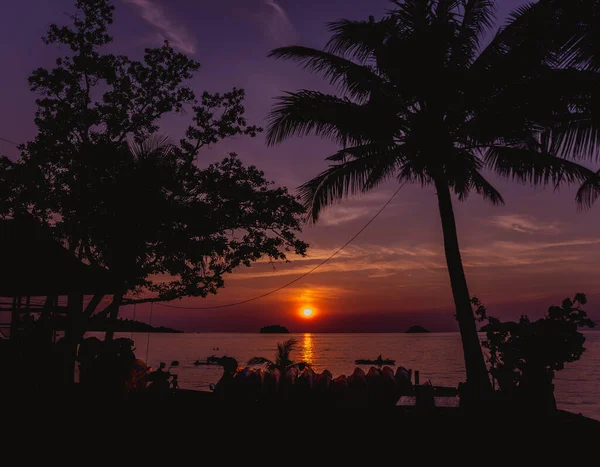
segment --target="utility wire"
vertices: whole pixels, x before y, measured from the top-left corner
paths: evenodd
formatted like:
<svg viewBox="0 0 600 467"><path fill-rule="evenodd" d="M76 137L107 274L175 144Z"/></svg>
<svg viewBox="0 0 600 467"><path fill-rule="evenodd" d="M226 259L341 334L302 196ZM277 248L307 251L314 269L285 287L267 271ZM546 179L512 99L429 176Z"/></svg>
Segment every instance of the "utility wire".
<svg viewBox="0 0 600 467"><path fill-rule="evenodd" d="M19 146L20 144L10 140L0 137L0 141L2 141L12 144L16 146Z"/></svg>
<svg viewBox="0 0 600 467"><path fill-rule="evenodd" d="M306 277L327 263L336 256L361 234L365 230L372 224L394 199L403 187L405 183L403 183L387 202L383 206L375 215L372 219L368 222L349 240L341 247L329 257L304 274L289 282L273 290L261 295L245 300L228 304L206 307L190 307L171 305L159 302L156 302L157 305L168 308L179 309L202 310L216 309L232 307L251 302L264 298L288 287ZM19 147L19 143L0 137L0 140L14 145Z"/></svg>
<svg viewBox="0 0 600 467"><path fill-rule="evenodd" d="M379 216L398 194L403 187L405 183L403 183L387 202L383 206L359 231L342 246L330 256L326 259L307 272L287 283L279 287L268 292L252 298L228 304L204 307L191 307L172 305L159 302L156 302L157 305L168 308L178 309L201 310L218 309L231 307L240 305L255 301L266 297L284 289L306 277L327 263L337 255L353 241L376 220Z"/></svg>

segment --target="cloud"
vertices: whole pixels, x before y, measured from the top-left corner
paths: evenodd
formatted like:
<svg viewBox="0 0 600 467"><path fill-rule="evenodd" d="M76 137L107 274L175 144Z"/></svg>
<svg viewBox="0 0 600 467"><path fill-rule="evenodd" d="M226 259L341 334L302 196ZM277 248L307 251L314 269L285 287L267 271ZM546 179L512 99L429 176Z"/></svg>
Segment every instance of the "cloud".
<svg viewBox="0 0 600 467"><path fill-rule="evenodd" d="M497 216L490 220L490 224L494 225L503 229L523 233L532 234L536 233L543 234L554 234L559 233L559 229L557 223L553 222L550 223L542 221L531 216L516 214L509 214Z"/></svg>
<svg viewBox="0 0 600 467"><path fill-rule="evenodd" d="M298 287L288 288L287 293L288 297L296 301L303 303L309 303L320 300L325 300L338 299L352 292L350 291L338 286L327 286L312 284L309 283Z"/></svg>
<svg viewBox="0 0 600 467"><path fill-rule="evenodd" d="M372 192L353 196L351 200L343 204L334 204L327 207L322 213L319 219L319 225L332 226L336 226L350 222L367 216L372 217L378 212L385 203L390 201L392 193L384 191L382 192ZM387 205L387 209L382 214L382 216L391 215L396 216L398 213L397 208L407 206L415 203L405 202L391 203Z"/></svg>
<svg viewBox="0 0 600 467"><path fill-rule="evenodd" d="M356 207L334 206L324 211L320 219L320 224L327 226L336 226L350 222L363 217L372 211L366 207Z"/></svg>
<svg viewBox="0 0 600 467"><path fill-rule="evenodd" d="M153 0L122 0L126 3L130 3L135 5L139 8L142 18L157 29L162 40L168 40L173 47L185 53L192 54L196 53L196 46L195 39L187 32L183 26L175 24L167 16L164 8L154 3Z"/></svg>
<svg viewBox="0 0 600 467"><path fill-rule="evenodd" d="M337 255L334 259L315 270L313 274L334 273L350 273L354 272L363 273L367 276L378 277L387 277L399 272L418 271L423 271L429 274L445 270L446 266L441 248L437 249L422 247L392 246L386 247L370 245L351 245ZM329 258L335 250L315 249L310 249L308 257L295 259L289 263L277 265L275 269L265 264L257 264L249 269L240 269L231 278L235 280L244 280L254 278L270 278L286 276L302 275L310 271L325 258Z"/></svg>
<svg viewBox="0 0 600 467"><path fill-rule="evenodd" d="M380 278L385 278L393 276L397 274L398 273L397 271L393 271L389 272L381 271L383 272L378 272L371 274L367 276L369 279Z"/></svg>
<svg viewBox="0 0 600 467"><path fill-rule="evenodd" d="M506 241L496 241L485 247L474 247L462 249L465 267L469 268L484 267L482 268L499 267L534 266L552 265L556 268L564 267L568 264L578 264L578 268L582 270L590 265L595 264L598 253L597 247L600 243L599 239L575 239L575 240L552 242L532 242L522 243ZM536 270L540 270L539 266Z"/></svg>
<svg viewBox="0 0 600 467"><path fill-rule="evenodd" d="M261 29L264 35L274 43L279 46L288 45L292 44L296 38L296 31L288 15L282 6L274 0L262 0L262 6L258 12L254 13L249 16Z"/></svg>
<svg viewBox="0 0 600 467"><path fill-rule="evenodd" d="M511 252L525 252L555 248L581 247L582 246L596 245L600 244L600 239L575 239L575 240L552 242L539 242L521 243L505 241L500 241L494 242L492 249L494 252L497 249L507 250Z"/></svg>
<svg viewBox="0 0 600 467"><path fill-rule="evenodd" d="M350 245L330 261L317 269L310 275L356 273L368 278L384 279L402 273L400 281L416 283L420 281L445 277L447 268L442 247L435 244L429 245L419 245L401 244L386 246L371 244ZM462 251L465 268L480 269L480 275L486 270L497 273L502 269L519 267L522 272L537 273L551 269L563 268L567 264L577 264L582 269L589 269L600 257L597 247L600 243L600 239L585 238L552 242L524 242L496 241L484 246L463 247ZM248 269L239 269L230 279L237 281L243 281L249 279L267 279L299 276L308 272L337 250L316 247L310 248L307 257L294 257L290 263L277 263L274 270L270 265L259 263ZM409 279L414 273L415 279Z"/></svg>

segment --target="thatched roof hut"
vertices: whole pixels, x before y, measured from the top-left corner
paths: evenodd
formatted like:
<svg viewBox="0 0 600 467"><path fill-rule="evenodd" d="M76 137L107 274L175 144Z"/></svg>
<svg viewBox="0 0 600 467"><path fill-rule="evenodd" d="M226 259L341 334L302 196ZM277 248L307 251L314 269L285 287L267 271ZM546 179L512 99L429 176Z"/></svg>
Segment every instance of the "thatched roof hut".
<svg viewBox="0 0 600 467"><path fill-rule="evenodd" d="M78 293L87 295L100 294L112 294L119 286L113 276L106 270L83 263L53 239L49 231L30 218L15 219L0 221L0 297L67 295L71 293Z"/></svg>

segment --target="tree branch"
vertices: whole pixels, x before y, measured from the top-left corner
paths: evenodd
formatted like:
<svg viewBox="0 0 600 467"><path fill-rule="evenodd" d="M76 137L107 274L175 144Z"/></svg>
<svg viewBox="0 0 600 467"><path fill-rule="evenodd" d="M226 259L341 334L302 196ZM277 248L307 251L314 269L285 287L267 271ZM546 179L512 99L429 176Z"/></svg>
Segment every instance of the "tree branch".
<svg viewBox="0 0 600 467"><path fill-rule="evenodd" d="M91 264L97 267L101 267L94 254L92 253L88 238L85 241L85 248L86 254L90 263Z"/></svg>
<svg viewBox="0 0 600 467"><path fill-rule="evenodd" d="M90 318L104 297L104 294L95 294L92 299L87 306L84 311L84 315L89 318L89 316Z"/></svg>
<svg viewBox="0 0 600 467"><path fill-rule="evenodd" d="M274 234L280 238L289 246L293 247L295 245L287 239L281 234L272 228L270 228L268 229L274 233Z"/></svg>
<svg viewBox="0 0 600 467"><path fill-rule="evenodd" d="M122 305L125 306L137 304L165 302L168 301L163 298L157 297L154 298L136 299L123 299ZM179 298L183 298L183 296L181 297L176 297Z"/></svg>

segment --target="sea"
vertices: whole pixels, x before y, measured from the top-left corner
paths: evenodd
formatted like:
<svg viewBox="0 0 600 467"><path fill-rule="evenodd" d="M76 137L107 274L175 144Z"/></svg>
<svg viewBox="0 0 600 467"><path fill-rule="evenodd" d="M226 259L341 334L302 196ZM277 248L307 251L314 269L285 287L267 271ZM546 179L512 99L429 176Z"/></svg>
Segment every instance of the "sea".
<svg viewBox="0 0 600 467"><path fill-rule="evenodd" d="M421 384L428 381L437 386L456 386L465 379L465 374L460 335L456 333L400 334L332 334L322 334L196 333L173 334L143 333L118 333L117 337L133 338L136 356L155 368L163 361L168 365L176 359L180 365L170 371L177 374L180 387L186 389L209 391L211 383L216 383L223 373L219 366L205 365L194 365L195 361L205 362L210 355L234 357L242 367L251 357L263 357L274 359L277 343L294 337L299 342L291 356L293 361L304 361L312 365L317 372L327 369L336 377L343 374L350 375L356 366L354 362L358 359L375 359L379 356L395 360L396 365L419 372ZM555 394L559 408L600 420L600 332L586 332L585 352L579 361L566 364L565 369L557 373L555 381ZM370 366L360 366L366 372Z"/></svg>

